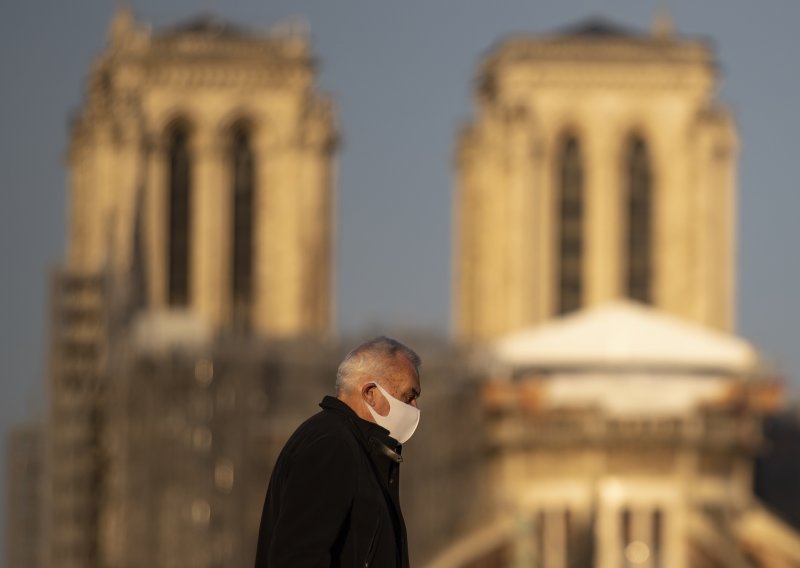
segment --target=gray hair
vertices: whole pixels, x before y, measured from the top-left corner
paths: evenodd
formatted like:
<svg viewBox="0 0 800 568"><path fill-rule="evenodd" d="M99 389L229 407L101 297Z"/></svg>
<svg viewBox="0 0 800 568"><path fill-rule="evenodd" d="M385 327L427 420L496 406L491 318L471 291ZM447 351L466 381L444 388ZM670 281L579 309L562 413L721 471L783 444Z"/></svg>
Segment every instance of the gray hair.
<svg viewBox="0 0 800 568"><path fill-rule="evenodd" d="M338 368L336 380L336 390L337 394L351 389L357 386L360 378L368 376L372 377L379 376L384 372L387 359L391 360L400 355L404 357L418 369L421 364L421 359L413 350L396 340L385 336L380 336L361 344L348 353Z"/></svg>

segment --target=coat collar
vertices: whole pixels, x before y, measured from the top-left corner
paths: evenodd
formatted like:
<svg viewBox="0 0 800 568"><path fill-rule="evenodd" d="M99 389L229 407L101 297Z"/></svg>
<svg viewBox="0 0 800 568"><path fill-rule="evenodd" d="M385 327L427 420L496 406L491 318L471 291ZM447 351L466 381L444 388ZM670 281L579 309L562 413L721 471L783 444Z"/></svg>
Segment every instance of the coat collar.
<svg viewBox="0 0 800 568"><path fill-rule="evenodd" d="M400 454L402 446L393 438L389 435L389 431L377 424L360 418L346 403L332 396L325 396L319 405L324 410L328 410L347 418L350 423L354 424L359 433L367 443L368 446L374 446L383 454L398 463L403 461Z"/></svg>

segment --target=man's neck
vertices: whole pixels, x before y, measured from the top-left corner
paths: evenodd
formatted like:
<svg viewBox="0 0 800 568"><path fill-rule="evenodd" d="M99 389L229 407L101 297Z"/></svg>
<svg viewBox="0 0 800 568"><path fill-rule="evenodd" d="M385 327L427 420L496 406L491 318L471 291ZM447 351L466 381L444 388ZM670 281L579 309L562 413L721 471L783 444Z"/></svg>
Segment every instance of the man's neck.
<svg viewBox="0 0 800 568"><path fill-rule="evenodd" d="M362 399L359 392L342 392L337 395L338 399L346 404L360 418L371 423L375 423L375 421L371 414L368 412Z"/></svg>

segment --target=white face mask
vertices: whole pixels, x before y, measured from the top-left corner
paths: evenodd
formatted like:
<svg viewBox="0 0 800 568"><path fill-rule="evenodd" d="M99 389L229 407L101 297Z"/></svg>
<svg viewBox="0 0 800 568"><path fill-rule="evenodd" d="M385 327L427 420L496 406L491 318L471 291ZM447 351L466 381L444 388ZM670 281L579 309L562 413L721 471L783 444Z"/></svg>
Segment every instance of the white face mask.
<svg viewBox="0 0 800 568"><path fill-rule="evenodd" d="M420 410L411 405L405 403L393 397L383 388L377 383L373 382L389 403L390 409L386 416L381 416L367 403L367 407L377 424L387 429L392 437L402 444L411 438L417 427L420 419Z"/></svg>

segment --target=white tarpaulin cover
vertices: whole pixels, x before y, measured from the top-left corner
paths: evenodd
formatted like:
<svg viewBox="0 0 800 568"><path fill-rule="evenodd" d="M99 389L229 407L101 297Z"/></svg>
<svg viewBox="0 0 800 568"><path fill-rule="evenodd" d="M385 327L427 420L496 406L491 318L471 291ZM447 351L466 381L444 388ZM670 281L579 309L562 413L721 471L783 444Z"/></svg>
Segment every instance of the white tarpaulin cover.
<svg viewBox="0 0 800 568"><path fill-rule="evenodd" d="M589 309L537 326L511 334L497 341L491 350L495 360L502 365L519 368L531 367L568 366L572 367L595 366L714 369L744 374L755 367L758 358L754 348L742 339L687 321L635 302L620 300Z"/></svg>

